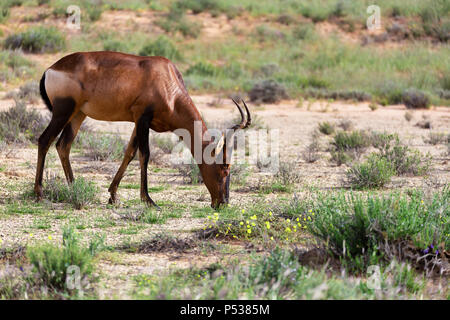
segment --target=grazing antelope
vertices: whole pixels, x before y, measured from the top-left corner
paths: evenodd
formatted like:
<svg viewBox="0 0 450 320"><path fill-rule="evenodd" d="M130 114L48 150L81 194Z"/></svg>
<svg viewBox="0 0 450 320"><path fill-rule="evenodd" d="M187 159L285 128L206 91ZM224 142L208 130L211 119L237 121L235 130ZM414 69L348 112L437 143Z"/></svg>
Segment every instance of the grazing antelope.
<svg viewBox="0 0 450 320"><path fill-rule="evenodd" d="M198 165L205 184L211 195L211 206L215 208L229 200L230 165L229 161L231 149L226 142L234 140L224 136L219 143L202 140L207 128L185 87L181 74L170 60L163 57L143 57L115 52L100 51L75 53L65 56L45 71L40 82L40 93L52 116L50 123L38 140L38 156L34 190L38 200L42 199L43 193L42 188L43 172L46 154L51 144L62 130L56 146L67 181L71 184L74 178L69 159L71 145L83 121L88 117L98 120L111 121L125 121L134 122L135 126L125 152L124 158L108 190L110 194L110 203L117 202L116 193L120 182L129 163L134 157L138 149L141 173L140 198L148 204L158 207L148 194L147 179L147 168L150 154L149 145L149 128L159 132L165 132L183 128L190 133L191 141L184 141L194 156L194 139L201 139L202 156L204 149L214 143L212 155L216 157L222 156L223 160L208 164L202 161ZM241 115L241 122L229 129L235 130L247 128L252 122L248 107L243 100L247 116L246 120L241 106L233 99ZM194 121L200 121L202 130L194 130Z"/></svg>

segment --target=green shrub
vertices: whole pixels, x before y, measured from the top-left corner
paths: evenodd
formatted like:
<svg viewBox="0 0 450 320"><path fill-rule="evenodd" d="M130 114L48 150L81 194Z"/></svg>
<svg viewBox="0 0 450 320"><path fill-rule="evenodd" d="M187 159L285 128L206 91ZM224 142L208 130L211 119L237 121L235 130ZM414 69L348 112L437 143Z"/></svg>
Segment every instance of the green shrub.
<svg viewBox="0 0 450 320"><path fill-rule="evenodd" d="M151 145L156 147L160 149L162 151L167 154L170 154L173 150L177 144L177 143L178 142L173 140L173 136L169 136L153 135L151 138L150 143Z"/></svg>
<svg viewBox="0 0 450 320"><path fill-rule="evenodd" d="M219 9L219 6L220 2L213 0L178 0L174 3L176 7L184 10L192 10L193 14L196 14L207 11L214 11Z"/></svg>
<svg viewBox="0 0 450 320"><path fill-rule="evenodd" d="M447 250L450 246L450 239L447 235L450 231L450 212L448 208L450 197L450 188L446 187L427 198L421 190L412 190L409 196L394 192L384 195L367 194L369 195L337 193L320 193L311 203L311 207L314 217L308 226L312 233L325 241L332 252L349 262L351 267L364 269L371 264L377 263L383 260L389 263L391 259L408 260L412 263L419 263L412 254L417 253L418 257L423 255L422 251L434 245L435 250Z"/></svg>
<svg viewBox="0 0 450 320"><path fill-rule="evenodd" d="M184 182L190 184L195 184L202 183L203 179L200 171L197 164L195 162L192 158L192 162L188 164L182 164L177 166L179 173L183 178Z"/></svg>
<svg viewBox="0 0 450 320"><path fill-rule="evenodd" d="M251 101L258 103L264 102L265 103L276 103L283 99L289 98L288 97L285 87L282 84L278 83L274 80L264 80L264 81L256 83L249 92L249 97Z"/></svg>
<svg viewBox="0 0 450 320"><path fill-rule="evenodd" d="M249 165L246 163L240 164L236 163L232 165L231 164L231 169L230 173L231 177L231 183L234 184L241 184L241 185L246 183L248 176L249 178L250 172Z"/></svg>
<svg viewBox="0 0 450 320"><path fill-rule="evenodd" d="M24 57L21 51L17 50L4 50L0 52L0 81L7 81L11 80L15 78L26 78L34 73L34 65L31 61Z"/></svg>
<svg viewBox="0 0 450 320"><path fill-rule="evenodd" d="M412 89L408 89L403 92L402 97L402 101L406 107L408 109L429 108L430 106L430 100L428 96L424 93L418 90Z"/></svg>
<svg viewBox="0 0 450 320"><path fill-rule="evenodd" d="M40 101L41 99L39 87L39 83L36 81L30 81L22 85L17 92L14 91L8 92L5 98L12 98L16 100L20 100L24 102L32 103L34 104Z"/></svg>
<svg viewBox="0 0 450 320"><path fill-rule="evenodd" d="M209 63L202 62L198 62L192 66L190 66L186 72L186 75L190 75L194 74L202 76L216 76L220 71L218 68Z"/></svg>
<svg viewBox="0 0 450 320"><path fill-rule="evenodd" d="M97 161L114 161L122 159L124 155L124 150L126 146L125 142L122 139L119 134L108 134L99 132L85 131L81 131L78 135L76 139L75 146L81 148L83 155Z"/></svg>
<svg viewBox="0 0 450 320"><path fill-rule="evenodd" d="M353 164L348 170L346 174L348 181L352 188L356 189L375 188L381 188L386 184L390 182L391 177L396 173L390 162L388 162L385 158L381 157L376 154L371 154L366 162L359 163Z"/></svg>
<svg viewBox="0 0 450 320"><path fill-rule="evenodd" d="M62 246L57 246L53 244L49 243L38 246L27 248L27 254L29 259L35 270L38 274L41 282L48 287L57 291L59 290L70 293L79 288L68 288L66 279L70 274L67 273L70 266L76 266L80 271L79 275L81 284L85 284L87 280L92 277L92 273L94 268L93 261L93 257L101 247L102 243L101 238L94 238L90 243L88 248L82 246L80 237L75 231L73 227L70 226L63 229L62 242Z"/></svg>
<svg viewBox="0 0 450 320"><path fill-rule="evenodd" d="M334 125L333 125L328 122L322 122L321 124L320 122L318 128L320 132L326 135L330 135L334 133L335 130Z"/></svg>
<svg viewBox="0 0 450 320"><path fill-rule="evenodd" d="M5 142L9 143L31 141L36 142L48 124L49 120L41 116L39 112L35 109L28 109L23 101L16 100L14 106L5 111L0 111L0 136Z"/></svg>
<svg viewBox="0 0 450 320"><path fill-rule="evenodd" d="M124 42L117 40L113 39L109 39L103 42L103 49L106 51L125 52L128 52L128 46Z"/></svg>
<svg viewBox="0 0 450 320"><path fill-rule="evenodd" d="M10 10L9 8L2 5L0 5L0 23L3 23L7 21L10 15Z"/></svg>
<svg viewBox="0 0 450 320"><path fill-rule="evenodd" d="M161 56L165 57L169 59L177 60L181 60L182 58L181 54L178 51L174 44L168 38L164 36L159 36L156 40L149 43L144 46L139 53L139 55L144 56Z"/></svg>
<svg viewBox="0 0 450 320"><path fill-rule="evenodd" d="M99 191L95 184L86 180L82 177L76 179L69 185L67 185L66 181L56 177L47 178L44 188L44 196L51 201L56 202L68 203L72 204L74 208L78 210L94 202Z"/></svg>
<svg viewBox="0 0 450 320"><path fill-rule="evenodd" d="M338 131L334 137L331 143L333 147L334 147L336 151L353 151L359 154L363 152L370 144L370 138L367 133L361 130L356 130L350 132L342 131Z"/></svg>
<svg viewBox="0 0 450 320"><path fill-rule="evenodd" d="M33 27L24 32L8 36L4 42L4 48L9 49L21 49L28 52L37 53L50 53L60 51L65 48L65 39L62 33L54 27L46 27L40 26L38 27Z"/></svg>

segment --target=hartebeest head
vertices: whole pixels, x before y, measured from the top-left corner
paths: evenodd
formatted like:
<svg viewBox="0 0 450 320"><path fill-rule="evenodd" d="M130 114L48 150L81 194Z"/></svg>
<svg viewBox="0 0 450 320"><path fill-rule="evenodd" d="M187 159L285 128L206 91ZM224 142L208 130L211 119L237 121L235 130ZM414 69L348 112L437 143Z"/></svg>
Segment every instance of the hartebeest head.
<svg viewBox="0 0 450 320"><path fill-rule="evenodd" d="M240 129L247 129L251 124L251 117L250 112L245 102L242 99L242 102L246 111L247 116L246 119L242 108L236 100L232 99L239 111L241 116L241 122L226 130L226 132L216 144L213 152L213 156L216 157L216 161L210 165L199 166L202 174L203 180L207 188L211 195L211 207L216 208L223 204L227 204L229 201L229 189L231 176L230 171L231 163L231 153L233 149L234 135L235 132Z"/></svg>

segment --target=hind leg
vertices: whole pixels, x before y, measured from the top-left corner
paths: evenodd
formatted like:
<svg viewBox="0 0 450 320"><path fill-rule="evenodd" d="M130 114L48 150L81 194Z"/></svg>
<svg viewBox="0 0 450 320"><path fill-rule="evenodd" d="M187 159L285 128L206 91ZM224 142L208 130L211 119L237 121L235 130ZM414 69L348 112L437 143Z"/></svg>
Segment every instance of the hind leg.
<svg viewBox="0 0 450 320"><path fill-rule="evenodd" d="M62 133L59 139L56 144L56 148L61 161L62 166L68 183L72 183L74 179L69 157L71 146L75 138L82 123L86 117L86 115L80 111L73 117L73 118L64 128Z"/></svg>
<svg viewBox="0 0 450 320"><path fill-rule="evenodd" d="M136 127L135 127L131 136L130 140L126 149L124 157L122 163L113 179L113 180L108 190L111 196L110 195L109 203L111 204L115 203L117 199L116 194L119 184L123 176L128 165L132 161L136 154L138 146L138 140L136 134Z"/></svg>
<svg viewBox="0 0 450 320"><path fill-rule="evenodd" d="M52 118L48 126L38 140L38 156L36 173L34 190L38 200L42 199L43 194L42 187L43 173L46 155L51 144L56 138L73 116L75 108L75 100L69 97L70 98L55 98L53 105L53 113Z"/></svg>

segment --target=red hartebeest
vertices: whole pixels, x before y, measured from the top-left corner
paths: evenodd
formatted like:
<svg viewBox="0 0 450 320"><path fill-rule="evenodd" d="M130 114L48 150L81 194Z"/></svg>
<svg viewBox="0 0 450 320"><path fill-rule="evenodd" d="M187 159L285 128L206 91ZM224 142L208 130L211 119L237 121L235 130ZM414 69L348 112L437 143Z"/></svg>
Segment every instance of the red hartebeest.
<svg viewBox="0 0 450 320"><path fill-rule="evenodd" d="M84 52L67 55L58 61L45 71L40 82L40 90L42 98L52 114L50 123L39 139L37 167L34 190L39 201L43 196L42 183L45 157L50 145L62 130L56 146L68 183L73 182L73 174L69 160L69 156L71 145L85 117L107 121L127 121L136 123L132 135L125 152L124 158L108 190L110 194L110 202L115 203L118 186L129 163L134 157L138 148L141 173L140 195L142 201L157 207L148 194L147 181L147 169L149 158L149 128L159 132L165 132L183 128L190 133L191 141L185 141L194 156L194 139L200 139L202 151L214 141L203 141L203 135L207 129L199 112L187 92L181 74L170 60L163 57L144 57L114 52ZM229 196L230 166L226 143L232 139L225 139L222 152L216 150L216 157L220 153L225 160L208 164L203 161L198 165L205 184L211 195L211 206L215 207L228 202ZM250 113L244 101L247 116L246 120L242 109L237 102L233 100L240 112L242 121L230 129L234 130L247 128L251 123ZM201 121L201 133L194 129L194 121Z"/></svg>

